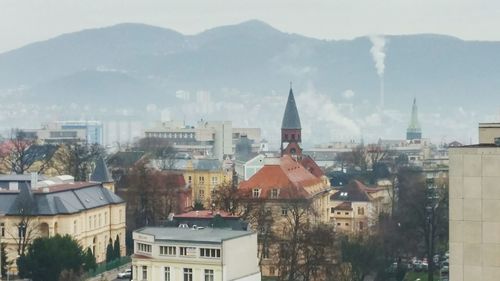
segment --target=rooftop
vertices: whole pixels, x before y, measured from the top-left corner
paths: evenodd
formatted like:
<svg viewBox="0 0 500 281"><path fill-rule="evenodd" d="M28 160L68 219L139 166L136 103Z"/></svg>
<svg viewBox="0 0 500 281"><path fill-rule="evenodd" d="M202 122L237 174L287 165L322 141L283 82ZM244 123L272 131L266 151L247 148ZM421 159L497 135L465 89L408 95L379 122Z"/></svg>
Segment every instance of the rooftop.
<svg viewBox="0 0 500 281"><path fill-rule="evenodd" d="M134 231L136 233L150 235L154 236L155 240L163 240L183 242L194 242L217 243L222 243L223 241L241 237L254 234L252 231L248 231L225 229L211 228L207 228L195 230L188 228L166 227L147 227Z"/></svg>
<svg viewBox="0 0 500 281"><path fill-rule="evenodd" d="M219 215L223 218L239 218L239 216L237 216L225 211L214 211L216 212L209 210L201 210L197 211L191 211L186 213L175 215L174 218L205 218L209 219L213 218L217 215Z"/></svg>

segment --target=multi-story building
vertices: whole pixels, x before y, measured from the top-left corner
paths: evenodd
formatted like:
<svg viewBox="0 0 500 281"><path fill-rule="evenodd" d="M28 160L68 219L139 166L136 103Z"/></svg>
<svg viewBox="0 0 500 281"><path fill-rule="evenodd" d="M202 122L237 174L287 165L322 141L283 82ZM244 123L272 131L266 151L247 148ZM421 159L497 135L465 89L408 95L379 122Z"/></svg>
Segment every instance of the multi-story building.
<svg viewBox="0 0 500 281"><path fill-rule="evenodd" d="M261 269L263 276L276 276L280 274L280 254L289 242L292 225L290 222L295 220L298 213L300 223L316 223L328 221L327 213L329 182L321 170L310 157L302 154L301 141L301 127L292 89L290 90L281 129L281 158L269 158L260 169L247 180L239 183L239 204L250 216L255 218L249 223L251 228L259 231L259 256Z"/></svg>
<svg viewBox="0 0 500 281"><path fill-rule="evenodd" d="M7 256L9 261L14 261L18 254L19 245L38 237L48 237L58 234L63 235L67 234L78 240L83 249L90 248L93 252L98 263L104 261L106 256L106 247L110 238L114 241L117 236L121 246L121 254L125 255L125 202L120 198L100 183L94 182L73 182L69 176L61 179L61 183L50 180L39 181L35 179L28 184L19 182L6 185L5 189L0 189L0 231L2 243L6 243Z"/></svg>
<svg viewBox="0 0 500 281"><path fill-rule="evenodd" d="M101 122L97 121L56 121L42 124L42 129L26 129L22 131L30 137L36 138L44 143L53 144L58 144L68 142L84 142L92 144L103 144L103 127Z"/></svg>
<svg viewBox="0 0 500 281"><path fill-rule="evenodd" d="M336 230L349 234L369 231L371 226L373 226L381 213L385 213L389 214L391 211L392 186L390 182L381 180L377 186L369 187L357 180L353 180L347 185L332 190L329 199L329 219L335 226Z"/></svg>
<svg viewBox="0 0 500 281"><path fill-rule="evenodd" d="M238 281L260 281L261 279L258 263L257 252L257 234L249 231L211 228L190 228L146 227L133 232L134 246L134 254L132 258L132 279L139 281L171 281L175 280L194 281L227 281L231 280Z"/></svg>
<svg viewBox="0 0 500 281"><path fill-rule="evenodd" d="M186 126L183 122L175 121L162 122L153 128L145 130L145 136L152 138L160 138L167 139L179 151L191 152L194 155L200 155L213 157L222 161L225 156L234 154L236 143L242 136L246 136L253 141L256 150L260 149L261 132L259 128L233 128L231 121L206 121L202 119L198 122L196 126Z"/></svg>
<svg viewBox="0 0 500 281"><path fill-rule="evenodd" d="M231 184L232 180L232 176L231 171L223 168L221 161L214 159L177 159L174 164L174 169L182 172L186 183L191 188L193 201L201 203L208 208L212 202L212 196L215 190L224 184Z"/></svg>
<svg viewBox="0 0 500 281"><path fill-rule="evenodd" d="M450 148L449 153L450 160L449 181L449 214L450 280L457 281L489 281L498 280L500 275L500 142L500 123L485 123L479 125L479 144Z"/></svg>

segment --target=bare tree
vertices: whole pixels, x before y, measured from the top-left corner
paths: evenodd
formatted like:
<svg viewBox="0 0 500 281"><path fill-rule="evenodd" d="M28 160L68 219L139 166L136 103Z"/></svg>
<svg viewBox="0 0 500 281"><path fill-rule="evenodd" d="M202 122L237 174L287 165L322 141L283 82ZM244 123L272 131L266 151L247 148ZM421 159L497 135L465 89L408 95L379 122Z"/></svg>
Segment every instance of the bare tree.
<svg viewBox="0 0 500 281"><path fill-rule="evenodd" d="M17 252L19 256L24 256L27 250L27 246L31 244L32 240L38 237L40 233L39 230L39 224L34 214L34 209L35 203L30 195L30 192L27 187L22 189L19 195L14 203L17 210L19 214L19 220L13 225L15 230L14 233L8 231L9 236L15 240L16 244Z"/></svg>
<svg viewBox="0 0 500 281"><path fill-rule="evenodd" d="M147 153L153 158L157 160L158 165L160 169L165 170L170 170L174 169L176 161L176 150L173 146L167 139L155 137L147 137L139 140L136 144L136 149L143 151Z"/></svg>
<svg viewBox="0 0 500 281"><path fill-rule="evenodd" d="M60 149L55 153L54 158L55 162L54 167L59 174L68 174L73 176L76 181L86 181L92 170L94 162L101 156L104 154L103 148L97 144L92 145L76 143L68 143L60 146Z"/></svg>
<svg viewBox="0 0 500 281"><path fill-rule="evenodd" d="M55 147L48 145L36 145L36 139L29 138L21 131L19 131L10 139L3 144L6 150L0 153L0 163L3 169L19 174L23 174L28 171L41 172L48 168L50 164L52 156L55 150Z"/></svg>

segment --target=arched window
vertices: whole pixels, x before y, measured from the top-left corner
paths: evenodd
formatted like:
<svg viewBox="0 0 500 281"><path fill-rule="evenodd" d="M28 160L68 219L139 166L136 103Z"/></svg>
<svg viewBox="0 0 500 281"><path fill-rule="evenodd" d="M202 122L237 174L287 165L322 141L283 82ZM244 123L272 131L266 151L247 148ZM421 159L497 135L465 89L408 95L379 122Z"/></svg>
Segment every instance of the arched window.
<svg viewBox="0 0 500 281"><path fill-rule="evenodd" d="M41 237L49 237L49 228L48 224L44 222L39 225L39 229Z"/></svg>

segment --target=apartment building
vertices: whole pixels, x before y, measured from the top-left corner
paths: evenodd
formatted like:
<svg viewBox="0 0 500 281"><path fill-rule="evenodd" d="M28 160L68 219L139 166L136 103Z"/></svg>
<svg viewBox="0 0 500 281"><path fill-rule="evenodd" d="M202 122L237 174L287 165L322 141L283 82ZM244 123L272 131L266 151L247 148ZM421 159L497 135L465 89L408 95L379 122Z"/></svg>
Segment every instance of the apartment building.
<svg viewBox="0 0 500 281"><path fill-rule="evenodd" d="M500 144L500 123L481 123L479 127L479 144L450 148L449 152L450 162L449 179L450 183L449 198L449 235L450 257L450 280L457 281L489 281L498 280L500 273Z"/></svg>
<svg viewBox="0 0 500 281"><path fill-rule="evenodd" d="M231 280L238 281L254 281L261 280L257 255L257 234L249 231L211 228L206 228L146 227L133 232L134 246L134 254L132 258L132 279L139 281L171 281L175 280L184 281L227 281Z"/></svg>

